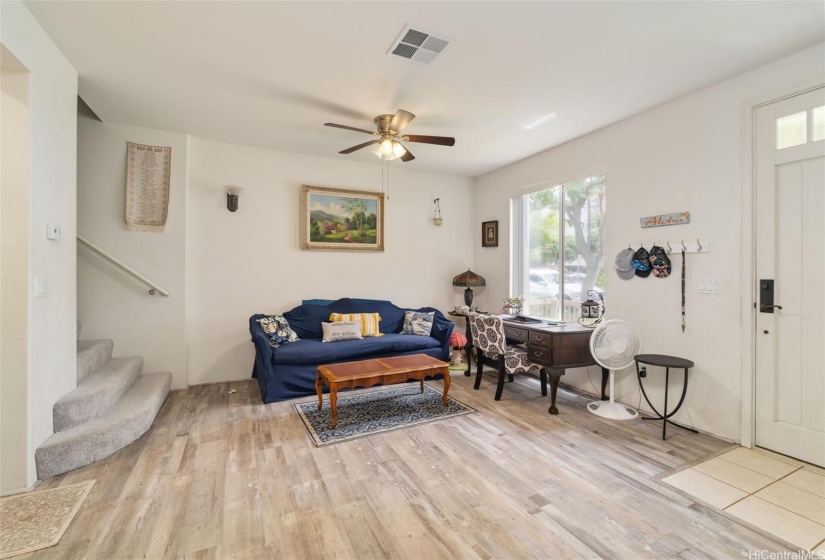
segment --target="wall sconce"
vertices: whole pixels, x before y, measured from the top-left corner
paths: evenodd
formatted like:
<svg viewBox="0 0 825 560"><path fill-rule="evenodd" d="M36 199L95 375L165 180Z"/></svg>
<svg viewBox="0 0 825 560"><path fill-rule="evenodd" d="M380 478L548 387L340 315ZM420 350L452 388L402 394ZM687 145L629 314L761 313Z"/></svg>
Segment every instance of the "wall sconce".
<svg viewBox="0 0 825 560"><path fill-rule="evenodd" d="M440 205L440 198L434 199L435 210L434 214L433 221L436 226L440 226L443 222L441 214Z"/></svg>
<svg viewBox="0 0 825 560"><path fill-rule="evenodd" d="M234 212L238 210L238 199L240 192L244 189L241 187L230 185L226 185L225 189L227 193L227 208L230 212Z"/></svg>

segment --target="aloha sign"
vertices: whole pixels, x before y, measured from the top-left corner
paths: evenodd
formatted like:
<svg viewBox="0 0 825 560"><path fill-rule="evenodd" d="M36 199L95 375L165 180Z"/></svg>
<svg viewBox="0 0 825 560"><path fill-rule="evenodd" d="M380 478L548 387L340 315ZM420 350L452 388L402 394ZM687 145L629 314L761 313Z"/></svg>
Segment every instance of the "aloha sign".
<svg viewBox="0 0 825 560"><path fill-rule="evenodd" d="M686 224L690 222L689 212L685 212L666 214L652 216L640 218L641 227L644 228Z"/></svg>

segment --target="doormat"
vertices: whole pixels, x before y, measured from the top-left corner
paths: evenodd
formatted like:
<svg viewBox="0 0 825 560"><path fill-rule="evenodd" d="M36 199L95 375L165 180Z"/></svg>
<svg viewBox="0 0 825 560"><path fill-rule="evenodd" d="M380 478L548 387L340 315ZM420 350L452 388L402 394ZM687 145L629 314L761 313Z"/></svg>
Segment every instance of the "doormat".
<svg viewBox="0 0 825 560"><path fill-rule="evenodd" d="M425 384L423 394L420 390L420 385L416 383L409 386L393 387L378 391L344 394L338 393L337 405L338 419L336 429L331 429L331 411L328 395L325 395L322 410L317 410L318 405L317 398L312 401L292 404L305 426L314 444L319 447L439 420L475 412L475 409L453 398L448 395L448 407L443 406L443 392Z"/></svg>
<svg viewBox="0 0 825 560"><path fill-rule="evenodd" d="M57 544L87 496L96 481L88 481L74 485L12 496L0 499L0 560L53 546Z"/></svg>

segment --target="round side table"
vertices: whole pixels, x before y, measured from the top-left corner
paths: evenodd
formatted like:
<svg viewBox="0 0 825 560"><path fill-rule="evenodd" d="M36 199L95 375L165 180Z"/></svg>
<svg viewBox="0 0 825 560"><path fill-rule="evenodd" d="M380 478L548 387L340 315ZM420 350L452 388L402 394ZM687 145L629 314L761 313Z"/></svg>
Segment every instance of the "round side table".
<svg viewBox="0 0 825 560"><path fill-rule="evenodd" d="M447 314L452 317L462 317L465 321L465 330L466 344L464 349L466 362L468 367L464 374L464 375L468 377L472 374L470 370L472 362L472 346L470 333L469 316L468 314L461 314L450 311Z"/></svg>
<svg viewBox="0 0 825 560"><path fill-rule="evenodd" d="M646 401L656 415L655 417L642 417L643 420L663 420L662 440L666 440L666 427L668 423L694 433L699 433L695 429L677 424L669 419L679 410L685 398L688 385L689 369L694 367L694 361L672 356L655 354L641 354L635 356L636 370L641 391ZM666 378L665 382L664 405L663 413L659 413L653 405L645 392L640 371L640 364L656 366L665 368ZM684 382L681 396L679 402L673 410L668 413L668 398L669 372L670 368L684 369Z"/></svg>

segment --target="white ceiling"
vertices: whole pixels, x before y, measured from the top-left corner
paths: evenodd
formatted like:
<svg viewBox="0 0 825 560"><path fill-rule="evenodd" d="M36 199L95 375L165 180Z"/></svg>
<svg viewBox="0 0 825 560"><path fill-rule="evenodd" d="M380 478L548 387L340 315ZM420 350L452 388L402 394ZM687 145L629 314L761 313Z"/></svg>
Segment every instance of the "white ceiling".
<svg viewBox="0 0 825 560"><path fill-rule="evenodd" d="M214 140L357 161L378 162L368 148L347 156L336 152L370 139L367 135L321 126L329 121L373 130L372 117L402 108L418 115L405 133L455 136L455 148L410 143L415 161L391 165L474 177L825 40L825 4L821 2L477 2L203 2L27 1L26 5L80 74L79 94L103 121L182 132ZM385 54L407 23L454 40L430 67L419 65ZM558 117L531 131L523 127L554 111Z"/></svg>

